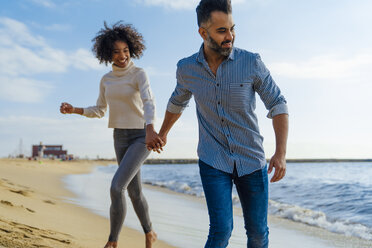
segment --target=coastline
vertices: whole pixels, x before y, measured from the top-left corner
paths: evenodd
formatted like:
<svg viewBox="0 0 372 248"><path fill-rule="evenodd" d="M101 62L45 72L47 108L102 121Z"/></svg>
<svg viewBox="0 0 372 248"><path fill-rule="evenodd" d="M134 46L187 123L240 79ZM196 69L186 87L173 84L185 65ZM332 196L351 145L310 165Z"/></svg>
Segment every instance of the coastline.
<svg viewBox="0 0 372 248"><path fill-rule="evenodd" d="M368 248L372 247L372 241L364 240L359 238L331 232L327 230L318 227L312 226L271 215L268 215L268 221L270 233L269 239L271 248L298 248L300 243L302 248ZM197 216L199 211L204 211L204 215L195 218L203 222L196 225L192 224L197 229L201 229L205 233L204 242L206 239L208 224L207 216L205 200L204 198L188 195L173 191L167 188L144 184L144 192L151 200L151 192L156 194L156 197L160 199L167 197L168 207L174 205L187 217L187 210L180 207L186 205L193 214ZM241 208L234 206L234 225L233 234L228 247L244 247L244 245L236 239L237 235L245 238L245 234ZM153 207L162 204L152 200ZM161 198L161 194L167 195ZM192 216L188 216L193 222ZM234 244L235 237L235 246Z"/></svg>
<svg viewBox="0 0 372 248"><path fill-rule="evenodd" d="M96 214L89 210L71 203L67 201L75 195L66 189L61 178L70 174L83 174L88 173L97 165L104 165L112 162L96 161L60 161L54 160L30 161L22 159L0 159L0 247L13 248L46 247L58 248L67 247L76 248L103 247L107 239L109 230L109 220ZM120 234L119 248L124 241L126 246L136 248L143 248L145 242L143 233L124 226ZM171 248L171 246L158 239L154 246L158 248Z"/></svg>
<svg viewBox="0 0 372 248"><path fill-rule="evenodd" d="M78 206L72 199L76 199L77 195L69 191L62 179L68 175L89 174L95 166L112 164L112 161L54 161L46 160L41 162L16 159L0 159L0 248L11 248L48 247L56 248L69 247L74 248L97 247L103 247L108 235L109 227L108 218L95 213L91 208ZM208 230L208 217L204 198L174 192L167 188L145 184L143 190L150 204L150 209L154 226L159 238L166 242L156 241L154 248L169 248L173 247L188 248L201 247L205 242ZM363 248L372 247L372 241L365 240L332 232L316 227L269 215L270 241L270 247L277 248L297 248L300 242L303 248ZM120 235L119 248L124 246L134 248L144 247L144 235L132 223L139 224L135 216L127 216L126 223ZM234 207L234 228L229 247L244 247L245 237L241 211L240 207ZM189 243L192 239L196 240L197 246Z"/></svg>
<svg viewBox="0 0 372 248"><path fill-rule="evenodd" d="M328 158L326 159L286 159L287 164L288 163L327 163L352 162L372 162L372 159L344 159ZM143 163L146 164L198 164L199 159L148 159ZM267 158L266 161L269 162L270 158ZM105 161L109 161L111 160L107 160Z"/></svg>

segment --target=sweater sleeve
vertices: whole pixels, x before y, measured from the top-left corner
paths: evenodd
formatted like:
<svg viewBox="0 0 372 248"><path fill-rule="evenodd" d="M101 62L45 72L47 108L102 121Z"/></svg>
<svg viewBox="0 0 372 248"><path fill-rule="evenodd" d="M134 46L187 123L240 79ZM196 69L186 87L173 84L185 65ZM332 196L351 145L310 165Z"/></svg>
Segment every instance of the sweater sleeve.
<svg viewBox="0 0 372 248"><path fill-rule="evenodd" d="M137 79L138 87L140 94L141 99L143 103L144 117L146 124L146 125L151 124L153 124L155 120L155 102L154 97L151 90L148 77L146 73L143 69L141 69L138 74Z"/></svg>
<svg viewBox="0 0 372 248"><path fill-rule="evenodd" d="M102 77L100 84L100 86L99 95L95 106L91 106L86 108L83 108L83 115L90 118L101 118L105 115L107 108L107 102L105 96L105 89L104 84L104 80Z"/></svg>

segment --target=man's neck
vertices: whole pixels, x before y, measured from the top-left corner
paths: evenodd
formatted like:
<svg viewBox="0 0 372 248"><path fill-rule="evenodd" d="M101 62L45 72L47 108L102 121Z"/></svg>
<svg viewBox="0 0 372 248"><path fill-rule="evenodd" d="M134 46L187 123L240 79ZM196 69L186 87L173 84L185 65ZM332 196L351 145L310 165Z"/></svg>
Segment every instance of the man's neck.
<svg viewBox="0 0 372 248"><path fill-rule="evenodd" d="M218 67L226 58L226 57L220 54L209 48L205 45L204 46L204 55L207 62L210 67Z"/></svg>

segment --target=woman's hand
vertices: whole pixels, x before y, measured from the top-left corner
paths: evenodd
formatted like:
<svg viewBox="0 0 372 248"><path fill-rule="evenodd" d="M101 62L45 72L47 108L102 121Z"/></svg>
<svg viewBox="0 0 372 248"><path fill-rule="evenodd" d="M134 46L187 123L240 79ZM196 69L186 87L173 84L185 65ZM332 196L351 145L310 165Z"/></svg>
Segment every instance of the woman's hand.
<svg viewBox="0 0 372 248"><path fill-rule="evenodd" d="M159 153L164 150L162 148L165 144L165 143L160 137L153 127L153 124L149 124L146 128L146 146L149 151L151 150L155 151Z"/></svg>
<svg viewBox="0 0 372 248"><path fill-rule="evenodd" d="M70 104L65 102L61 104L60 108L60 112L63 114L76 114L83 115L84 110L82 109L84 108L80 108L74 107Z"/></svg>
<svg viewBox="0 0 372 248"><path fill-rule="evenodd" d="M60 112L63 114L72 114L74 111L74 107L70 104L65 102L61 104L60 108Z"/></svg>

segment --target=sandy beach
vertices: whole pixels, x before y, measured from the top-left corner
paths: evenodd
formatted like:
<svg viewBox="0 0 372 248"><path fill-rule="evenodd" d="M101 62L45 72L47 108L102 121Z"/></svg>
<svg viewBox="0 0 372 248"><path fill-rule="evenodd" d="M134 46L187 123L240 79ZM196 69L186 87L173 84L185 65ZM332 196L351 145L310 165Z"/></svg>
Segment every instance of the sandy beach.
<svg viewBox="0 0 372 248"><path fill-rule="evenodd" d="M95 202L109 201L109 196L105 194L101 195L99 191L105 191L107 187L102 185L102 179L97 174L91 173L97 165L113 164L113 162L80 161L66 162L45 160L40 162L14 159L0 159L0 248L23 248L40 247L59 248L63 247L80 248L103 247L109 233L109 222L107 214L109 203L100 204L93 206L79 204L79 196L69 191L66 182L66 176L78 177L79 183L72 184L79 188L82 184L86 191L98 197ZM154 248L168 248L172 247L189 248L203 247L208 233L208 216L204 198L173 192L166 188L144 185L144 193L150 205L150 213L154 227L158 234L159 239L155 244ZM357 238L329 232L323 229L272 216L269 216L270 240L270 248L365 248L372 247L372 242ZM120 237L119 247L144 248L144 237L131 205ZM243 219L239 208L234 209L234 229L228 248L244 247L246 242Z"/></svg>
<svg viewBox="0 0 372 248"><path fill-rule="evenodd" d="M0 247L13 248L47 247L54 248L70 247L77 248L84 248L103 247L109 233L109 220L93 213L87 209L70 203L66 200L75 196L64 188L61 178L66 175L73 174L88 173L95 165L104 164L104 162L82 161L66 162L46 160L40 161L30 161L18 159L0 159ZM120 237L119 247L144 248L144 235L140 232L123 226ZM173 247L159 240L154 247L163 248Z"/></svg>

